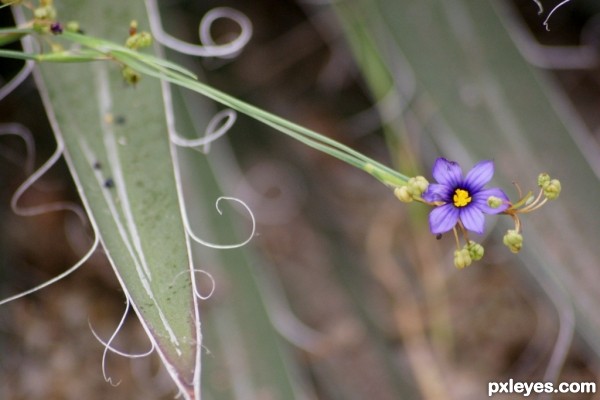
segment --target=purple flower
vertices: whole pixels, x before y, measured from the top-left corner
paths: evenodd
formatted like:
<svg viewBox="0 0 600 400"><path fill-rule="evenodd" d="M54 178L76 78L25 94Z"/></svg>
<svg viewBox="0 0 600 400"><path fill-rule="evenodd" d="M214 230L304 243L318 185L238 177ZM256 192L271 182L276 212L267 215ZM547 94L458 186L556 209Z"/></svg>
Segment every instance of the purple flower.
<svg viewBox="0 0 600 400"><path fill-rule="evenodd" d="M494 171L493 161L485 160L478 163L463 177L462 170L458 163L439 157L434 164L432 174L437 183L431 183L421 197L428 202L440 204L432 210L429 217L430 229L433 234L440 234L452 230L459 221L468 230L481 234L484 230L484 214L497 214L509 208L509 200L506 194L499 188L484 189L484 187L492 178ZM488 205L487 200L492 196L501 199L502 203L499 207L493 208Z"/></svg>

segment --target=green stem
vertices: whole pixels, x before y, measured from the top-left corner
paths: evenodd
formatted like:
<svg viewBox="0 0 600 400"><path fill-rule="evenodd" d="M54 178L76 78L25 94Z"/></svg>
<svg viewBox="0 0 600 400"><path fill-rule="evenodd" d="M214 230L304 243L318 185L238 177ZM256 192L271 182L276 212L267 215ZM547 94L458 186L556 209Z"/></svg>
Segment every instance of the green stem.
<svg viewBox="0 0 600 400"><path fill-rule="evenodd" d="M6 33L2 33L0 29L0 47L3 46L19 41L25 34L20 33L16 32Z"/></svg>
<svg viewBox="0 0 600 400"><path fill-rule="evenodd" d="M111 58L139 72L188 89L201 94L232 109L249 116L317 150L324 152L368 173L386 185L393 187L407 184L408 177L368 157L355 150L332 139L247 103L218 90L199 81L194 74L178 65L151 55L138 52L122 46L100 39L71 32L65 32L60 36L69 41L85 46L90 50L67 51L55 53L36 55L7 50L0 50L0 56L30 60L41 62L47 61L58 62L79 62L95 60L102 58ZM30 29L20 29L19 33L29 34L35 32Z"/></svg>

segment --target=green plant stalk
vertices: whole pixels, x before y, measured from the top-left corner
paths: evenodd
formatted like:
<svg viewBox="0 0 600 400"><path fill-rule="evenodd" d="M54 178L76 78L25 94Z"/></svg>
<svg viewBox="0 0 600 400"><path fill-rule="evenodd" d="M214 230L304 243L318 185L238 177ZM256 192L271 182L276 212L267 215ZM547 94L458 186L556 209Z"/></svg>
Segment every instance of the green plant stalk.
<svg viewBox="0 0 600 400"><path fill-rule="evenodd" d="M0 46L4 46L18 41L24 36L27 34L22 34L17 32L13 32L5 34L2 34L0 29Z"/></svg>
<svg viewBox="0 0 600 400"><path fill-rule="evenodd" d="M86 47L88 49L74 51L68 50L45 54L32 54L9 50L0 50L0 57L14 58L44 62L83 62L103 60L113 60L131 68L140 73L157 78L196 92L259 121L315 149L328 154L368 173L388 187L395 187L405 185L410 178L368 157L353 149L325 136L235 98L225 93L198 81L194 74L175 64L148 54L141 53L128 48L105 40L71 32L64 32L60 37ZM33 29L18 29L18 34L37 34ZM10 33L10 29L3 32Z"/></svg>

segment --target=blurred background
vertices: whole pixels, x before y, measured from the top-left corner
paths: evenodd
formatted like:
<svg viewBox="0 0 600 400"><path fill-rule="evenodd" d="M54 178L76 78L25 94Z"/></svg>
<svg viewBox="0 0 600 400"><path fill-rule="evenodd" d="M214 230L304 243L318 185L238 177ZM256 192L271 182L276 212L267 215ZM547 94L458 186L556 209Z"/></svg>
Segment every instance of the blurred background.
<svg viewBox="0 0 600 400"><path fill-rule="evenodd" d="M326 1L313 0L197 1L161 1L163 24L169 33L196 44L199 19L214 7L234 7L253 21L253 37L234 59L190 59L169 53L169 57L190 67L211 85L346 144L407 174L421 174L429 178L432 163L439 155L460 161L465 171L481 158L496 160L496 182L516 196L510 185L515 180L526 190L535 188L537 173L547 172L563 181L563 197L524 219L525 250L515 257L501 243L508 224L490 217L482 240L487 255L462 272L452 265L453 239L447 234L439 241L428 231L426 207L399 203L387 188L362 172L276 132L244 116L207 156L219 187L213 191L246 200L258 219L257 235L240 256L220 259L197 250L203 267L216 278L216 293L203 304L205 348L203 375L207 399L482 399L490 381L598 382L600 370L600 284L598 238L600 99L600 4L592 0L571 1L550 16L548 32L542 24L556 2L544 2L542 15L535 1L426 0ZM0 399L170 399L177 391L155 356L135 360L109 355L107 369L121 383L116 388L103 381L101 369L102 346L94 339L89 325L104 339L112 334L125 307L122 292L105 257L99 251L83 268L60 283L0 309ZM18 217L10 211L10 196L26 177L24 147L18 139L1 136L0 145L0 298L28 289L73 265L86 249L77 239L87 233L71 214L58 212L31 218ZM21 123L34 133L38 166L54 151L55 143L34 84L30 78L1 102L0 123ZM24 205L78 199L65 165L58 163L22 201ZM132 313L116 342L119 348L136 353L147 349L144 331ZM214 22L211 32L218 43L226 42L239 33L238 25L224 19ZM0 60L1 83L19 71L20 64ZM196 95L182 99L190 111L210 107ZM231 302L257 304L257 311L226 311ZM288 372L282 379L269 359L275 351ZM596 399L600 394L555 394L553 399ZM291 397L276 389L283 378L294 391ZM3 27L13 23L8 9L0 10ZM493 398L516 399L523 396L503 394Z"/></svg>

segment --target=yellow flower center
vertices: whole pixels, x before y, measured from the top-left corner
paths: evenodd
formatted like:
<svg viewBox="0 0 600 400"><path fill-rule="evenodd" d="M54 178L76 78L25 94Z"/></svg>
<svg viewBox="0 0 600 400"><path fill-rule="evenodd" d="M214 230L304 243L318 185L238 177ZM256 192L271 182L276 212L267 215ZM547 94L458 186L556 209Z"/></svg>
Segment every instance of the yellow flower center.
<svg viewBox="0 0 600 400"><path fill-rule="evenodd" d="M454 194L453 197L453 204L457 207L463 207L469 204L472 200L471 196L470 196L468 191L463 189L456 189Z"/></svg>

